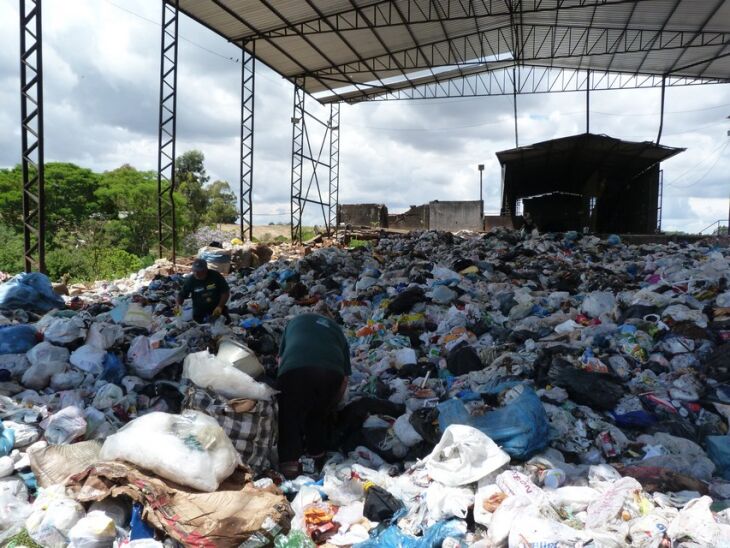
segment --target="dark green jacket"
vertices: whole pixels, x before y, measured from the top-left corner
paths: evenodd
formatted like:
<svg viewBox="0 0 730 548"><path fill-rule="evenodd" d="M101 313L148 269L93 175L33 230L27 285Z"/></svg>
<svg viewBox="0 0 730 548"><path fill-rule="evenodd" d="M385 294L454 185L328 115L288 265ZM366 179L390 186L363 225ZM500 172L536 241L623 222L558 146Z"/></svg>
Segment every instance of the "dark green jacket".
<svg viewBox="0 0 730 548"><path fill-rule="evenodd" d="M279 376L286 372L297 368L308 367L321 367L339 372L346 376L351 376L349 346L342 330L338 324L329 318L315 314L309 313L294 317L286 326L280 345L279 352L280 359L278 371Z"/></svg>

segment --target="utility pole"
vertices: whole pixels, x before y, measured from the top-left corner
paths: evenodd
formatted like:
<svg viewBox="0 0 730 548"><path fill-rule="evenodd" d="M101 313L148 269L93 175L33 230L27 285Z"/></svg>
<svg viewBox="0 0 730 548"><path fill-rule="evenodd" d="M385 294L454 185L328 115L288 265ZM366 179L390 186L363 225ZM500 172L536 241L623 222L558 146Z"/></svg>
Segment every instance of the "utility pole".
<svg viewBox="0 0 730 548"><path fill-rule="evenodd" d="M478 165L479 177L480 200L481 206L481 211L482 219L484 216L484 212L483 189L483 176L484 164L480 164Z"/></svg>

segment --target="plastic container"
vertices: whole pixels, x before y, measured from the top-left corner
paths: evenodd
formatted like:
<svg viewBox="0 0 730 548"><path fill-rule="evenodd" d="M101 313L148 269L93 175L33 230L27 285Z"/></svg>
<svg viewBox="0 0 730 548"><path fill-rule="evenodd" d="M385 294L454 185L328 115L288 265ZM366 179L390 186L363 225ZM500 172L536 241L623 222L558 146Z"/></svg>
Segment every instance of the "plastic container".
<svg viewBox="0 0 730 548"><path fill-rule="evenodd" d="M233 339L223 337L220 342L217 357L219 359L230 363L237 369L245 373L254 378L261 377L265 372L263 367L252 350L242 343Z"/></svg>

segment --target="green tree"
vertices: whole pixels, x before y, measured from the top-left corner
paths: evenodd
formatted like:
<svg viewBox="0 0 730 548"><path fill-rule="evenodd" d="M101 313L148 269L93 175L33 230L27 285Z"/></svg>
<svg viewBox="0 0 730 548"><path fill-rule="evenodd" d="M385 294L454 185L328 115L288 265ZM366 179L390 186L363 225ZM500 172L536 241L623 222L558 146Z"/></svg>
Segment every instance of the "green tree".
<svg viewBox="0 0 730 548"><path fill-rule="evenodd" d="M235 223L238 217L237 198L227 181L217 180L205 189L208 196L208 207L204 219L207 224L226 224Z"/></svg>
<svg viewBox="0 0 730 548"><path fill-rule="evenodd" d="M148 255L157 238L157 185L155 173L139 171L130 165L124 165L119 168L102 174L96 196L100 205L100 211L107 221L108 228L111 233L111 243L120 247L131 253L141 256Z"/></svg>
<svg viewBox="0 0 730 548"><path fill-rule="evenodd" d="M204 187L209 180L204 164L204 154L198 150L190 150L178 157L175 162L177 191L184 197L188 207L188 216L192 230L197 229L202 223L209 204L208 195Z"/></svg>
<svg viewBox="0 0 730 548"><path fill-rule="evenodd" d="M70 163L58 163L54 162L45 164L46 227L48 240L52 242L58 230L71 230L97 210L98 206L95 199L95 192L98 186L98 175L89 170ZM22 230L22 173L20 165L8 170L0 170L0 219L2 223L17 230Z"/></svg>

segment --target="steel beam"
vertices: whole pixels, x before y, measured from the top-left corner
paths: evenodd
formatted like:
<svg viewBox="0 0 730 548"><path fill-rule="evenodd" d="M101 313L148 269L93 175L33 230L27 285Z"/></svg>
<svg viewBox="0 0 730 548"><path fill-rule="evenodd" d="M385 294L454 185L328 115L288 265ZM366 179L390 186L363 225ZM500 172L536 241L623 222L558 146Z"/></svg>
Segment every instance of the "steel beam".
<svg viewBox="0 0 730 548"><path fill-rule="evenodd" d="M302 242L302 222L306 204L319 205L326 232L331 233L331 210L334 199L336 207L339 173L339 136L332 136L335 131L339 134L339 108L330 111L329 119L323 121L307 109L305 101L304 80L297 80L294 89L293 113L291 120L293 129L292 136L291 208L291 230L292 242ZM318 150L310 134L309 126L313 121L323 127L324 131ZM329 171L327 180L320 183L321 174L324 169ZM329 164L324 161L325 147L329 147ZM329 196L323 196L322 186L325 192L329 191ZM310 197L311 194L315 191L317 197ZM335 167L332 163L333 159L338 163ZM336 196L331 196L334 190ZM336 170L333 174L333 166Z"/></svg>
<svg viewBox="0 0 730 548"><path fill-rule="evenodd" d="M42 19L41 0L20 0L20 75L22 196L23 210L24 254L24 266L26 273L36 269L41 272L45 272L45 220L43 86L42 37Z"/></svg>
<svg viewBox="0 0 730 548"><path fill-rule="evenodd" d="M405 85L401 88L392 85L389 90L381 89L372 89L363 96L359 93L343 94L345 102L352 103L367 101L446 98L451 97L498 96L513 95L511 67L505 67L496 70L478 73L461 78L452 78L411 88ZM526 65L518 68L523 74L516 79L520 83L516 91L520 94L532 94L586 91L586 70ZM630 73L591 70L589 86L590 91L620 89L661 88L663 75L638 75ZM730 78L723 80L715 79L667 76L665 86L672 87L730 83ZM341 97L318 97L318 101L324 104L341 100Z"/></svg>
<svg viewBox="0 0 730 548"><path fill-rule="evenodd" d="M369 29L387 28L407 24L438 23L446 21L458 21L509 15L515 3L511 0L486 0L476 1L454 0L387 0L356 8L351 8L336 13L318 14L313 18L261 32L245 35L240 38L281 38L285 37ZM637 0L520 0L519 3L524 14L580 9L620 4L632 3ZM399 11L405 16L401 18Z"/></svg>
<svg viewBox="0 0 730 548"><path fill-rule="evenodd" d="M291 182L291 242L301 242L303 205L302 196L303 165L305 102L305 93L303 89L304 81L300 85L296 82L294 88L293 114L291 119L292 127L292 159Z"/></svg>
<svg viewBox="0 0 730 548"><path fill-rule="evenodd" d="M716 32L688 32L661 30L627 29L614 29L561 25L544 25L528 24L516 25L521 29L519 39L513 40L514 28L508 23L498 28L435 41L397 50L384 54L311 71L306 74L323 77L344 74L354 75L376 71L399 70L414 71L425 70L438 66L468 66L482 64L490 59L516 58L516 51L520 52L525 62L557 60L579 56L617 55L631 53L650 53L656 51L678 51L679 56L686 49L713 46L721 47L730 43L730 33Z"/></svg>
<svg viewBox="0 0 730 548"><path fill-rule="evenodd" d="M158 249L161 258L169 255L172 261L176 263L177 241L177 232L174 196L176 188L176 176L175 169L177 74L178 42L178 0L162 0L160 80L160 93L158 139Z"/></svg>
<svg viewBox="0 0 730 548"><path fill-rule="evenodd" d="M251 241L253 237L253 203L252 199L253 179L254 148L255 62L255 42L250 53L243 48L241 87L241 125L240 158L239 207L240 238L244 241Z"/></svg>
<svg viewBox="0 0 730 548"><path fill-rule="evenodd" d="M330 235L337 235L338 223L337 216L339 192L339 163L340 141L340 103L334 103L330 105L330 116L329 120L330 136L329 190L329 231Z"/></svg>

